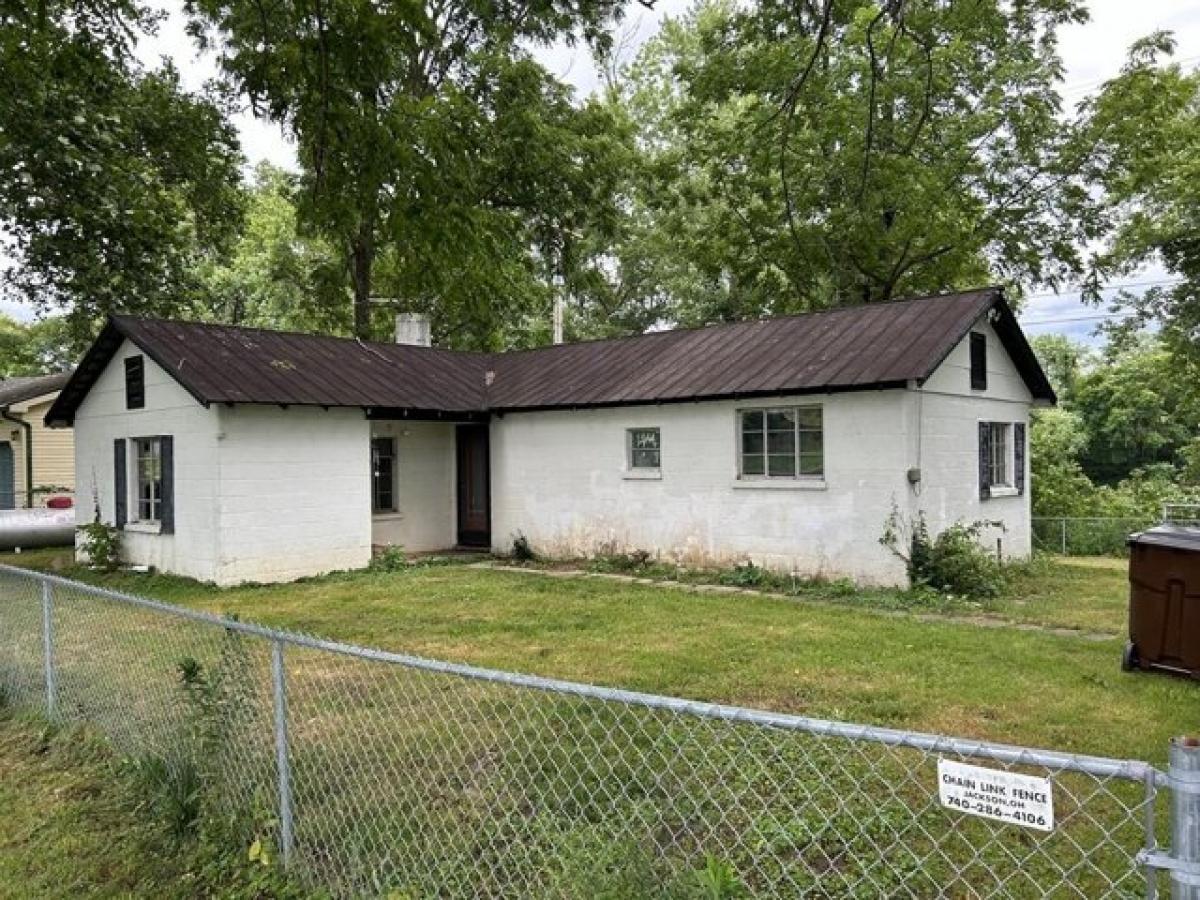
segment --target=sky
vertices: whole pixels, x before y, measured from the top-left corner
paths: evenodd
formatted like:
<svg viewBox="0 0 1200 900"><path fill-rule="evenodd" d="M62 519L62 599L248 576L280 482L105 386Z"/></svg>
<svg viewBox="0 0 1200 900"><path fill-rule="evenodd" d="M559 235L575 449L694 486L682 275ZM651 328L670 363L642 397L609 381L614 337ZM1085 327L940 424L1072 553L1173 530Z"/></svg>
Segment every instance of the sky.
<svg viewBox="0 0 1200 900"><path fill-rule="evenodd" d="M1176 59L1200 64L1200 0L1093 0L1089 4L1091 19L1086 24L1067 27L1060 32L1060 50L1065 64L1064 99L1070 104L1077 102L1119 70L1130 42L1157 29L1172 30L1177 40ZM147 65L156 65L160 58L168 57L178 66L186 88L197 89L218 73L214 57L199 55L185 32L181 0L160 0L158 5L167 14L158 35L141 43L138 53ZM1020 316L1028 334L1063 333L1080 340L1095 341L1093 333L1102 310L1080 304L1077 293L1066 292L1059 296L1036 293L1029 297ZM640 47L658 31L664 18L680 16L694 0L658 0L651 11L636 0L628 0L628 9L615 41L621 49L620 61L630 61ZM295 150L278 128L245 112L234 119L250 166L264 159L285 167L295 168ZM560 44L537 51L544 64L583 96L595 90L601 79L587 49ZM31 318L28 310L0 303L0 310L24 319ZM1162 280L1166 273L1150 270L1134 279L1139 282Z"/></svg>

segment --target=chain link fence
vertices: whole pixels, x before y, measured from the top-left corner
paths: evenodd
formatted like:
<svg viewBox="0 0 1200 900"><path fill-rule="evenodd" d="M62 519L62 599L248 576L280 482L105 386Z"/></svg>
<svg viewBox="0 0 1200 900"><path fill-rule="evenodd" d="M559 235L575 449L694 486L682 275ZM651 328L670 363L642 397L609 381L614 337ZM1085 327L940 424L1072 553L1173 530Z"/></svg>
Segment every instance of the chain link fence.
<svg viewBox="0 0 1200 900"><path fill-rule="evenodd" d="M270 828L288 871L303 884L341 896L478 897L686 897L704 896L823 897L1154 897L1163 867L1186 865L1157 847L1169 837L1163 803L1155 803L1168 778L1146 763L1071 755L686 701L451 664L281 632L0 565L0 688L7 703L44 711L55 721L94 726L124 755L142 760L190 760L205 772L206 796L254 829ZM1051 821L1016 823L1011 812L981 800L978 809L1003 816L992 820L943 805L938 768L954 761L1050 780Z"/></svg>
<svg viewBox="0 0 1200 900"><path fill-rule="evenodd" d="M1128 552L1126 542L1129 535L1157 524L1159 520L1151 517L1135 518L1105 518L1035 517L1031 520L1033 549L1066 556L1126 556Z"/></svg>

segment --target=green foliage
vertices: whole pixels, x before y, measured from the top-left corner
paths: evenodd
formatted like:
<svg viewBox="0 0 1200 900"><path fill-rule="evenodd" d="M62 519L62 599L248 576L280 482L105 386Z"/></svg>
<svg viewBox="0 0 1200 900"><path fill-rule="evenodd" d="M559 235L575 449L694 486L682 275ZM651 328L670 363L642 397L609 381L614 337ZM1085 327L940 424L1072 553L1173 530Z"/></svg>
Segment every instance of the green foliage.
<svg viewBox="0 0 1200 900"><path fill-rule="evenodd" d="M1003 524L998 522L954 523L935 536L930 533L923 512L912 520L906 520L894 505L879 542L905 562L910 583L917 590L928 588L940 593L955 595L978 600L995 598L1003 592L1006 581L1004 566L995 555L985 550L981 543L985 532L1003 531Z"/></svg>
<svg viewBox="0 0 1200 900"><path fill-rule="evenodd" d="M617 211L612 185L620 178L628 144L602 105L572 103L570 91L533 60L529 46L582 38L596 47L606 44L605 23L621 13L617 0L558 0L530 5L479 4L462 0L441 4L363 4L354 0L331 0L316 14L299 4L264 5L248 0L188 0L192 29L205 46L219 42L226 85L295 136L302 173L298 212L301 232L321 235L338 254L353 297L353 331L364 338L372 332L371 297L389 298L399 308L432 313L435 338L447 345L489 347L512 341L528 314L548 315L551 279L578 269L567 235L604 228Z"/></svg>
<svg viewBox="0 0 1200 900"><path fill-rule="evenodd" d="M38 375L67 370L75 361L70 342L66 321L61 317L51 317L30 323L21 323L0 312L0 378Z"/></svg>
<svg viewBox="0 0 1200 900"><path fill-rule="evenodd" d="M231 324L295 331L348 335L351 327L349 303L340 256L326 241L301 233L296 207L299 188L298 177L264 162L255 167L248 191L244 226L228 257L204 259L197 272L204 292L200 313L214 320Z"/></svg>
<svg viewBox="0 0 1200 900"><path fill-rule="evenodd" d="M155 15L135 0L69 2L48 0L38 4L8 4L0 14L0 135L0 218L16 265L5 274L4 296L43 311L62 310L76 351L89 340L102 316L116 310L174 315L191 307L198 287L194 269L203 256L223 251L238 223L240 154L234 131L214 101L184 92L177 72L168 64L155 71L143 71L132 54L136 37L154 27Z"/></svg>
<svg viewBox="0 0 1200 900"><path fill-rule="evenodd" d="M128 761L127 770L141 794L147 797L150 808L166 825L170 834L178 840L195 836L201 815L202 785L199 768L190 752L176 750L162 756L148 756Z"/></svg>
<svg viewBox="0 0 1200 900"><path fill-rule="evenodd" d="M82 536L81 547L92 565L104 572L114 572L121 566L122 531L114 525L103 522L98 515L93 521L77 528Z"/></svg>
<svg viewBox="0 0 1200 900"><path fill-rule="evenodd" d="M1033 412L1030 429L1033 516L1039 517L1108 517L1152 521L1160 514L1162 502L1183 499L1200 491L1200 466L1193 465L1200 428L1200 396L1186 380L1178 377L1178 355L1166 344L1151 337L1113 341L1099 356L1065 340L1035 339L1035 349L1055 380L1061 407Z"/></svg>
<svg viewBox="0 0 1200 900"><path fill-rule="evenodd" d="M705 866L696 872L696 881L700 891L700 896L706 900L732 900L750 895L738 877L735 869L731 864L710 854L706 858Z"/></svg>
<svg viewBox="0 0 1200 900"><path fill-rule="evenodd" d="M816 4L743 4L714 0L665 25L632 65L619 101L642 126L645 177L635 186L629 231L618 252L621 286L639 298L669 297L671 317L689 323L793 312L1002 280L1016 283L1051 281L1081 270L1077 244L1096 227L1078 171L1078 149L1059 115L1057 30L1087 17L1082 3L1047 0L1013 5L996 0L967 4L909 2L882 5L864 0Z"/></svg>
<svg viewBox="0 0 1200 900"><path fill-rule="evenodd" d="M387 546L382 552L373 556L369 565L370 571L381 572L393 572L402 570L409 567L410 562L402 546Z"/></svg>
<svg viewBox="0 0 1200 900"><path fill-rule="evenodd" d="M1093 261L1091 300L1101 302L1100 289L1107 279L1142 272L1147 265L1162 266L1182 283L1154 286L1142 291L1121 291L1114 304L1133 315L1117 329L1127 331L1156 321L1165 342L1177 356L1177 380L1194 385L1200 377L1200 182L1195 161L1200 158L1200 71L1170 61L1176 42L1169 33L1157 32L1134 43L1121 73L1083 106L1087 128L1083 137L1092 147L1089 175L1111 224L1106 245Z"/></svg>
<svg viewBox="0 0 1200 900"><path fill-rule="evenodd" d="M536 561L538 557L527 538L523 533L519 533L514 536L512 543L511 555L514 561L521 563Z"/></svg>

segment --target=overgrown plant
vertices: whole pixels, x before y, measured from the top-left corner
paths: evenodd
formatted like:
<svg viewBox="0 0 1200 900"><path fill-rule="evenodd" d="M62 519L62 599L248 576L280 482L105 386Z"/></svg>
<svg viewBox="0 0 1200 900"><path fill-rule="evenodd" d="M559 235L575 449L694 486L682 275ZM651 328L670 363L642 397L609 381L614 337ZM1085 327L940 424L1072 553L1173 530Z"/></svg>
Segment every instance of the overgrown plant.
<svg viewBox="0 0 1200 900"><path fill-rule="evenodd" d="M1004 530L1003 522L987 521L953 524L936 535L932 535L922 512L914 518L905 518L894 503L893 509L885 523L880 543L905 563L912 588L930 588L937 591L977 599L988 599L998 596L1004 588L1005 574L1002 562L982 547L980 539L986 529Z"/></svg>
<svg viewBox="0 0 1200 900"><path fill-rule="evenodd" d="M81 546L93 566L106 573L114 572L121 566L121 531L116 526L97 520L79 527L82 538Z"/></svg>
<svg viewBox="0 0 1200 900"><path fill-rule="evenodd" d="M511 555L515 562L531 562L536 561L537 555L533 549L527 537L522 533L517 533L513 538Z"/></svg>
<svg viewBox="0 0 1200 900"><path fill-rule="evenodd" d="M93 487L93 521L77 528L82 536L81 546L93 566L107 573L115 572L121 565L121 542L122 532L117 526L103 522L98 490Z"/></svg>

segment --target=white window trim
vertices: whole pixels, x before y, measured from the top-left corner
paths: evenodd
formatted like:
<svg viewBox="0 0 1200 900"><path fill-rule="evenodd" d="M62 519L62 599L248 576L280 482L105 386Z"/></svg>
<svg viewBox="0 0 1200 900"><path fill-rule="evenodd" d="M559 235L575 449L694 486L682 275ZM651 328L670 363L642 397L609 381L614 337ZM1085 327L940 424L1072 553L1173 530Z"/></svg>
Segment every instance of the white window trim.
<svg viewBox="0 0 1200 900"><path fill-rule="evenodd" d="M161 534L162 529L162 525L161 521L134 519L125 523L124 530L130 533L153 534Z"/></svg>
<svg viewBox="0 0 1200 900"><path fill-rule="evenodd" d="M824 437L826 432L825 403L748 403L734 408L734 441L736 476L734 482L734 488L755 488L805 490L820 490L826 487L827 482L826 459ZM821 457L822 471L821 475L805 475L799 473L800 442L797 423L796 446L795 450L797 474L780 476L745 474L742 470L743 463L742 440L742 413L751 411L772 410L793 410L798 411L805 409L820 409L822 425L821 429L822 441ZM767 437L764 430L764 451Z"/></svg>
<svg viewBox="0 0 1200 900"><path fill-rule="evenodd" d="M644 426L630 426L625 429L625 466L623 470L623 479L628 480L662 480L662 431L660 426L642 425ZM633 435L634 431L654 431L658 433L659 441L658 451L659 455L659 467L634 467L633 462Z"/></svg>
<svg viewBox="0 0 1200 900"><path fill-rule="evenodd" d="M126 467L127 471L126 486L126 510L127 520L124 526L125 530L137 533L159 534L162 528L162 435L142 435L126 438ZM159 485L160 495L158 499L159 519L141 519L139 483L140 471L137 446L139 441L153 441L158 443L159 463L160 468Z"/></svg>
<svg viewBox="0 0 1200 900"><path fill-rule="evenodd" d="M1010 491L1014 496L1017 492L1015 482L1015 442L1013 425L1009 422L988 420L987 423L992 432L991 443L993 457L995 453L995 432L999 428L1004 436L1004 464L1006 480L999 482L991 482L991 474L989 470L990 493L994 496L1003 496ZM988 466L991 467L991 459Z"/></svg>

